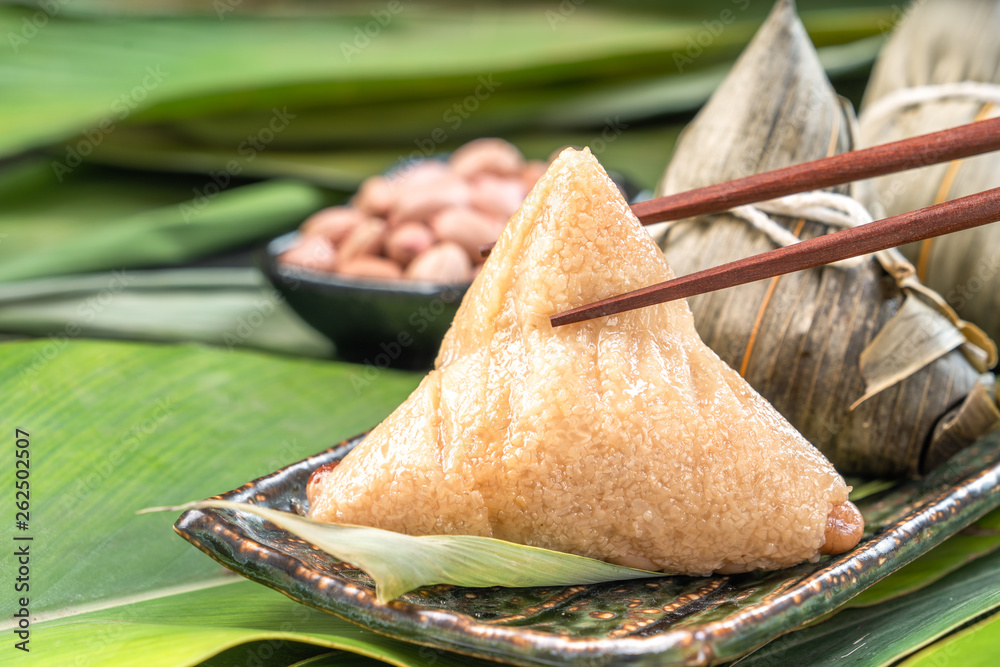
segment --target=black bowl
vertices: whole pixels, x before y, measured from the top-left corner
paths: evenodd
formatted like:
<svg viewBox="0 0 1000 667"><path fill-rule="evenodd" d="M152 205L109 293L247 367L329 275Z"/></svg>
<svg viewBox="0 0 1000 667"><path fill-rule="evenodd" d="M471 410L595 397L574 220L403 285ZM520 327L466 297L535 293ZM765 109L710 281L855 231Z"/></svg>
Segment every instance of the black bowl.
<svg viewBox="0 0 1000 667"><path fill-rule="evenodd" d="M442 339L450 324L469 284L447 285L425 282L352 278L281 264L276 259L298 242L298 231L273 239L256 256L258 266L297 314L336 345L338 355L344 360L372 365L382 368L425 369L432 366Z"/></svg>

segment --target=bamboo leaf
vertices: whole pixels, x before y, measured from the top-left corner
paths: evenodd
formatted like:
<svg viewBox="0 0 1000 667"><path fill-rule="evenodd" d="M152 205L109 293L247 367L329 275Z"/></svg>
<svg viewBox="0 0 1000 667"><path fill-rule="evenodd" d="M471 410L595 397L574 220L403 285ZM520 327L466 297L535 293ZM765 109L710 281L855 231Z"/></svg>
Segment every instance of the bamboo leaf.
<svg viewBox="0 0 1000 667"><path fill-rule="evenodd" d="M818 664L836 660L841 664L888 665L906 656L967 622L1000 606L1000 553L994 553L968 565L925 588L912 594L871 607L846 610L826 621L781 637L738 662L739 666L772 665Z"/></svg>
<svg viewBox="0 0 1000 667"><path fill-rule="evenodd" d="M1000 510L994 510L942 544L864 591L847 603L852 607L872 606L913 592L925 587L967 564L1000 548Z"/></svg>
<svg viewBox="0 0 1000 667"><path fill-rule="evenodd" d="M345 55L344 45L356 47L356 31L373 19L367 12L344 12L338 16L279 19L249 17L237 12L223 16L155 18L124 17L113 20L53 16L23 44L4 45L17 55L0 64L0 113L6 121L0 131L0 156L72 139L59 156L81 143L93 149L125 124L174 122L188 118L201 135L232 148L265 126L275 106L296 115L318 107L349 112L352 123L335 122L344 116L295 121L275 137L271 148L317 141L317 132L332 132L347 140L375 131L406 143L441 125L444 112L476 91L480 76L491 73L502 87L474 114L462 119L461 132L474 134L498 123L530 123L538 111L563 99L563 89L582 94L586 89L661 76L673 69L673 54L683 54L705 30L701 15L614 11L590 4L574 7L570 16L542 8L514 6L451 7L446 13L433 4L413 2L355 54ZM856 9L847 17L818 12L810 23L820 44L842 43L878 34L877 21L890 15L886 10ZM713 34L709 48L701 48L685 71L708 67L734 57L760 13L736 11L726 28ZM20 36L35 7L0 9L0 34ZM246 123L235 117L250 110Z"/></svg>
<svg viewBox="0 0 1000 667"><path fill-rule="evenodd" d="M857 501L889 489L895 486L897 482L890 480L871 479L871 480L855 477L847 477L845 480L849 486L853 487L848 498L852 501Z"/></svg>
<svg viewBox="0 0 1000 667"><path fill-rule="evenodd" d="M235 510L261 517L341 560L361 568L375 580L378 600L384 603L421 586L439 584L475 587L503 586L508 587L561 586L658 577L665 574L615 565L595 559L483 537L462 535L412 536L370 527L322 523L291 513L235 502L209 499L176 506L148 508L139 513L215 508Z"/></svg>
<svg viewBox="0 0 1000 667"><path fill-rule="evenodd" d="M936 667L954 660L966 667L991 667L995 664L1000 633L1000 614L995 614L951 636L941 640L914 655L901 664L900 667Z"/></svg>
<svg viewBox="0 0 1000 667"><path fill-rule="evenodd" d="M503 133L504 137L519 147L530 159L546 159L558 148L568 145L589 145L594 152L601 148L601 160L608 168L625 174L651 190L668 161L671 149L682 126L678 124L655 126L631 124L616 113L601 121L607 128L585 130ZM341 190L353 190L368 176L388 169L408 157L415 148L410 142L397 145L339 149L332 151L288 151L269 150L261 153L240 173L247 176L294 178ZM105 164L138 169L204 173L224 171L228 161L240 158L234 147L212 148L177 141L175 137L146 128L127 127L115 134L115 141L106 141L90 159ZM450 139L435 147L436 152L454 151L463 141Z"/></svg>
<svg viewBox="0 0 1000 667"><path fill-rule="evenodd" d="M32 253L12 258L0 265L0 281L114 268L125 268L178 263L238 244L261 239L276 227L291 226L322 206L323 197L315 188L291 181L255 184L226 191L203 203L193 200L146 211L114 221L96 233L80 233L68 243L58 243L43 247Z"/></svg>
<svg viewBox="0 0 1000 667"><path fill-rule="evenodd" d="M0 332L39 336L62 335L170 342L199 342L221 346L227 349L250 348L307 356L330 357L334 351L330 341L302 322L286 303L282 295L269 285L259 271L249 268L218 268L151 271L125 271L46 278L0 284Z"/></svg>
<svg viewBox="0 0 1000 667"><path fill-rule="evenodd" d="M30 664L34 667L64 667L69 664L87 667L184 667L197 665L224 652L240 667L270 667L277 656L286 654L289 643L296 642L354 653L378 662L403 667L418 667L431 661L443 667L459 667L469 660L444 651L413 645L376 634L334 616L306 607L260 585L231 577L226 585L148 600L121 600L116 606L64 618L40 619L32 623Z"/></svg>
<svg viewBox="0 0 1000 667"><path fill-rule="evenodd" d="M107 607L111 619L131 602L208 585L229 580L213 562L171 534L167 518L134 517L137 508L169 502L171 496L208 497L289 464L376 424L414 388L419 376L384 370L360 392L350 383L359 368L346 364L301 360L241 351L228 352L197 346L134 344L47 339L0 345L0 419L10 434L18 427L32 435L31 534L41 546L32 556L33 572L44 573L44 585L32 589L31 612L45 618L71 618L91 608ZM10 581L14 558L0 561L0 576Z"/></svg>

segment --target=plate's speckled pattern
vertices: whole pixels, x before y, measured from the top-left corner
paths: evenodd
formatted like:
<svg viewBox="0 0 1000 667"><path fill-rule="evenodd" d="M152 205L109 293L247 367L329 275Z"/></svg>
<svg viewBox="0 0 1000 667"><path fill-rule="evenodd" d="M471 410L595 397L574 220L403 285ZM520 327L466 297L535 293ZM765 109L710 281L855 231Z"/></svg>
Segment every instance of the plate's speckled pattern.
<svg viewBox="0 0 1000 667"><path fill-rule="evenodd" d="M437 586L417 590L383 606L375 600L372 582L363 572L334 560L259 518L223 510L186 511L174 527L180 535L224 565L295 599L390 636L427 645L517 664L709 664L732 659L803 623L824 614L923 553L1000 504L1000 434L978 442L920 482L909 482L858 503L868 523L866 536L854 551L776 572L703 578L679 577L558 588L478 589ZM318 466L342 458L363 435L218 497L290 511L302 506L307 476Z"/></svg>

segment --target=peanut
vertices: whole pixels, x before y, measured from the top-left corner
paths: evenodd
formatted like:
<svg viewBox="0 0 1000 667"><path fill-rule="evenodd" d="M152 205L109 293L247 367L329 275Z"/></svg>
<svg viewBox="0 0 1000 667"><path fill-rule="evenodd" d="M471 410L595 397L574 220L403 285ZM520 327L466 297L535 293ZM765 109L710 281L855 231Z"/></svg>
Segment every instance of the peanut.
<svg viewBox="0 0 1000 667"><path fill-rule="evenodd" d="M520 175L521 181L527 192L530 191L548 168L548 163L543 161L533 160L526 164Z"/></svg>
<svg viewBox="0 0 1000 667"><path fill-rule="evenodd" d="M432 246L435 241L435 236L431 229L422 223L416 222L405 222L389 232L385 244L385 254L391 259L403 266L407 265L417 256Z"/></svg>
<svg viewBox="0 0 1000 667"><path fill-rule="evenodd" d="M338 247L342 262L348 262L356 257L363 255L377 255L381 250L387 227L385 222L376 218L369 218L355 228L342 242Z"/></svg>
<svg viewBox="0 0 1000 667"><path fill-rule="evenodd" d="M391 224L398 224L405 221L415 221L426 222L438 211L449 206L463 206L468 204L470 195L470 185L452 174L429 182L414 185L410 184L400 187L398 203L390 213L389 220Z"/></svg>
<svg viewBox="0 0 1000 667"><path fill-rule="evenodd" d="M377 175L369 178L364 181L355 196L351 199L351 203L354 207L370 216L385 216L395 203L395 189L385 177Z"/></svg>
<svg viewBox="0 0 1000 667"><path fill-rule="evenodd" d="M498 228L493 218L478 211L467 208L451 207L438 212L432 220L431 227L439 239L456 243L464 249L473 263L482 260L479 248L483 245L496 241L498 234Z"/></svg>
<svg viewBox="0 0 1000 667"><path fill-rule="evenodd" d="M837 554L845 552L857 545L864 533L864 519L857 507L851 501L845 501L833 507L827 519L825 530L825 540L820 550L820 554Z"/></svg>
<svg viewBox="0 0 1000 667"><path fill-rule="evenodd" d="M342 264L338 272L342 275L356 277L362 277L384 279L402 279L402 271L398 264L388 259L367 255L362 255Z"/></svg>
<svg viewBox="0 0 1000 667"><path fill-rule="evenodd" d="M337 253L332 243L323 237L315 236L308 236L303 238L300 244L283 253L280 257L280 262L318 271L334 271L337 266Z"/></svg>
<svg viewBox="0 0 1000 667"><path fill-rule="evenodd" d="M525 198L527 191L519 178L503 178L488 174L481 174L473 180L470 198L473 207L482 211L495 215L505 221L515 213Z"/></svg>
<svg viewBox="0 0 1000 667"><path fill-rule="evenodd" d="M524 164L524 158L518 149L508 142L497 138L485 138L472 141L455 150L449 161L454 172L461 176L468 178L483 172L506 176L519 176Z"/></svg>
<svg viewBox="0 0 1000 667"><path fill-rule="evenodd" d="M338 243L346 237L351 231L365 220L367 216L356 209L348 206L336 206L323 209L310 216L301 227L301 234L308 236L321 236L333 243Z"/></svg>
<svg viewBox="0 0 1000 667"><path fill-rule="evenodd" d="M467 253L461 246L450 242L442 242L433 246L412 261L407 268L404 275L407 279L450 284L469 282L471 275L471 262Z"/></svg>

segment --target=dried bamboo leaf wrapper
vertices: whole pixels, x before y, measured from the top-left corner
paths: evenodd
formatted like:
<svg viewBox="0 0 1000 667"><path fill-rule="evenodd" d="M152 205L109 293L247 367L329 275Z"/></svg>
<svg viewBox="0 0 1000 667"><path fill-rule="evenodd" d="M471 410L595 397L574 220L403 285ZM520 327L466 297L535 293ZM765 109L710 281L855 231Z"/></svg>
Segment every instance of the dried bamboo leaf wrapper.
<svg viewBox="0 0 1000 667"><path fill-rule="evenodd" d="M860 146L876 145L989 118L1000 116L1000 3L993 0L927 0L912 5L885 46L875 66L865 96L860 119ZM1000 225L990 225L903 247L902 252L918 266L922 281L942 294L961 315L983 327L994 338L1000 336ZM877 215L894 215L1000 186L1000 153L995 152L948 164L935 165L874 179L864 203ZM924 100L915 104L904 104L904 97Z"/></svg>
<svg viewBox="0 0 1000 667"><path fill-rule="evenodd" d="M866 382L860 371L860 356L884 325L898 313L905 299L902 290L874 258L852 268L824 267L699 296L690 300L696 326L706 343L735 368L844 473L888 476L919 475L924 461L937 459L928 443L939 418L964 400L981 375L958 349L940 356L902 381L889 386L850 410L851 405L865 394ZM843 152L853 148L853 113L842 105L828 82L792 2L782 0L707 105L684 132L659 189L667 194ZM729 213L675 223L668 228L663 245L668 260L679 276L774 248L770 238ZM828 224L777 216L775 220L804 239L829 232Z"/></svg>

